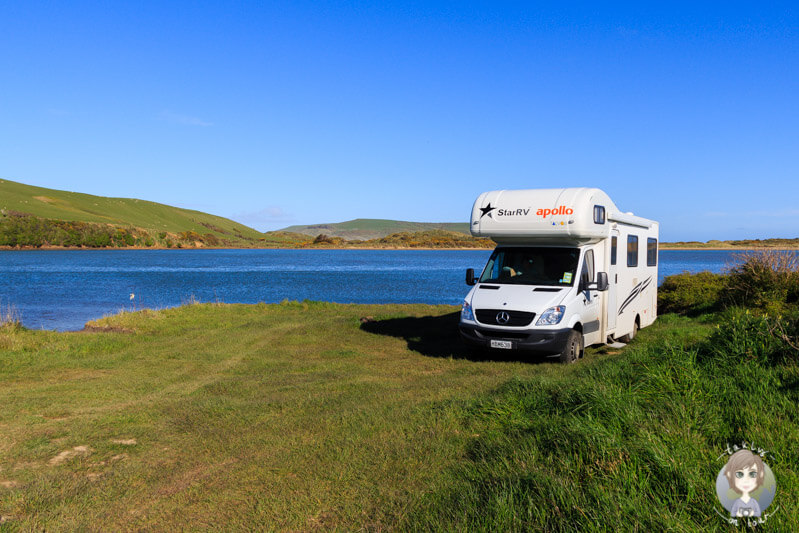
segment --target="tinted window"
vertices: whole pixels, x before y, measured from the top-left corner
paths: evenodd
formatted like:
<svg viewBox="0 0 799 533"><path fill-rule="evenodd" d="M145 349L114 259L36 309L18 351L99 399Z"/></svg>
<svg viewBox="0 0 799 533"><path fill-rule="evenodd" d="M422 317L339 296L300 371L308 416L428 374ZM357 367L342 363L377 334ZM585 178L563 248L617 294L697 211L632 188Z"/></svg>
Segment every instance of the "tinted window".
<svg viewBox="0 0 799 533"><path fill-rule="evenodd" d="M599 224L605 224L605 206L594 205L594 223Z"/></svg>
<svg viewBox="0 0 799 533"><path fill-rule="evenodd" d="M616 236L611 237L611 243L610 264L612 265L616 265L617 263L617 240L618 240Z"/></svg>
<svg viewBox="0 0 799 533"><path fill-rule="evenodd" d="M647 266L656 266L657 264L658 249L657 244L657 239L651 238L647 238Z"/></svg>
<svg viewBox="0 0 799 533"><path fill-rule="evenodd" d="M493 252L479 280L482 283L571 286L576 275L579 253L578 248L536 247L498 247Z"/></svg>
<svg viewBox="0 0 799 533"><path fill-rule="evenodd" d="M627 267L636 267L638 264L638 237L633 235L629 235L627 243Z"/></svg>
<svg viewBox="0 0 799 533"><path fill-rule="evenodd" d="M594 257L593 250L587 250L585 254L583 265L581 272L581 284L585 285L592 282L594 278Z"/></svg>

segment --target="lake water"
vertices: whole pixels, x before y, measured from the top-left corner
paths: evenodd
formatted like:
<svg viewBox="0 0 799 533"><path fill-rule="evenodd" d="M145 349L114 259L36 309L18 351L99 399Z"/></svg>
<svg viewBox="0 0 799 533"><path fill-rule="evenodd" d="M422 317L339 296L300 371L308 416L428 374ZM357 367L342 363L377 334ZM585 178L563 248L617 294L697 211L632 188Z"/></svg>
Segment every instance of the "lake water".
<svg viewBox="0 0 799 533"><path fill-rule="evenodd" d="M11 305L21 317L24 326L35 329L78 330L89 320L124 310L171 307L195 300L203 302L251 303L309 299L345 303L406 303L459 304L469 289L464 283L465 271L470 266L479 272L490 254L490 250L467 251L365 250L314 250L95 250L65 251L0 251L0 308L4 314ZM659 253L659 283L664 276L685 271L721 271L733 261L734 251L665 251Z"/></svg>

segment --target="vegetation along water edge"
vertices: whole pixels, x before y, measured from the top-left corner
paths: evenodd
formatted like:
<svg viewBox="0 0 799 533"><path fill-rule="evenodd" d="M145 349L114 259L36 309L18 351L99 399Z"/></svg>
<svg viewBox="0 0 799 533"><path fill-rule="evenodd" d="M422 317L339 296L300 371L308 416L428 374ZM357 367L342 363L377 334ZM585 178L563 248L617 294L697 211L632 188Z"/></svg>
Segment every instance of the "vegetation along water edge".
<svg viewBox="0 0 799 533"><path fill-rule="evenodd" d="M124 313L94 321L80 334L25 330L6 312L0 334L0 523L9 530L136 530L140 529L482 531L730 531L714 489L726 446L751 441L769 451L768 462L777 480L777 496L763 531L799 531L799 435L796 405L799 398L799 275L794 254L753 254L725 275L683 274L667 278L660 291L661 317L627 347L593 349L576 365L514 360L500 354L469 354L457 343L457 307L408 305L352 305L311 302L248 305L194 304L172 309Z"/></svg>
<svg viewBox="0 0 799 533"><path fill-rule="evenodd" d="M278 231L261 232L224 217L139 199L105 197L38 187L0 178L0 249L55 249L138 248L142 249L177 248L323 248L454 249L493 248L495 244L491 239L471 237L467 223L427 223L374 219L358 219L338 223L291 226ZM768 248L799 249L799 239L755 239L751 240L661 243L662 249L737 249Z"/></svg>

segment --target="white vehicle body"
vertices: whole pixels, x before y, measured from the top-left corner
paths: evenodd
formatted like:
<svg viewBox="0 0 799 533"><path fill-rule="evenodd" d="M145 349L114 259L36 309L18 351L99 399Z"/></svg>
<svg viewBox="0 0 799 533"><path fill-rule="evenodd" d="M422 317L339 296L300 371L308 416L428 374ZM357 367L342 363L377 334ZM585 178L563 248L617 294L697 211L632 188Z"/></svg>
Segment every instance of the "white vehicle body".
<svg viewBox="0 0 799 533"><path fill-rule="evenodd" d="M463 302L460 324L461 335L467 342L484 347L525 350L560 356L564 362L581 357L584 346L609 342L615 339L627 341L634 337L638 329L650 325L656 318L658 239L659 223L619 211L607 194L597 188L564 188L558 189L509 190L487 192L480 195L473 206L471 217L472 235L492 238L498 243L481 275L475 280L471 268L467 273L467 283L474 285Z"/></svg>

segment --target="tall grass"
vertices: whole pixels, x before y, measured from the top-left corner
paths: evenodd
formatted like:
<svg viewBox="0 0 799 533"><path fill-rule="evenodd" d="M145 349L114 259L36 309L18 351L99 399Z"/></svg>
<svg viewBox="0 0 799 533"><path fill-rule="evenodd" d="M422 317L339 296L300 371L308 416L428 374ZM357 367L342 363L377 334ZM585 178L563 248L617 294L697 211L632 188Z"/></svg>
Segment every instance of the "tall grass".
<svg viewBox="0 0 799 533"><path fill-rule="evenodd" d="M5 304L5 307L0 301L0 329L7 328L21 328L21 316L16 307L11 304Z"/></svg>
<svg viewBox="0 0 799 533"><path fill-rule="evenodd" d="M728 531L728 525L718 513L725 513L715 495L715 479L723 464L718 459L728 443L754 442L775 453L768 461L778 477L778 512L766 525L768 531L799 531L799 467L796 405L797 361L786 349L778 342L764 341L762 347L747 329L752 325L739 320L715 330L711 324L668 314L642 333L638 341L618 357L584 361L574 374L515 380L470 404L465 420L474 438L463 459L449 474L453 480L443 488L426 494L401 529L428 531L440 529L453 531Z"/></svg>

